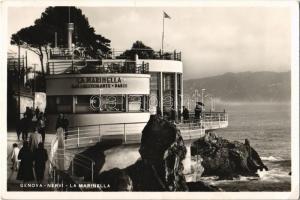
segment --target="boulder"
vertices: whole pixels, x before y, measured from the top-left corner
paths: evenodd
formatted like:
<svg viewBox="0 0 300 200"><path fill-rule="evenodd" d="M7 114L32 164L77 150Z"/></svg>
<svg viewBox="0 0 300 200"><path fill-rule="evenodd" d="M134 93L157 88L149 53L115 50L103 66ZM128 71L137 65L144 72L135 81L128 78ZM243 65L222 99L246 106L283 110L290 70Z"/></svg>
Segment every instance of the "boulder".
<svg viewBox="0 0 300 200"><path fill-rule="evenodd" d="M227 140L217 136L213 133L207 132L204 137L198 140L192 144L191 149L191 155L193 156L200 155L202 159L201 163L204 169L202 176L219 176L220 179L231 179L239 175L248 176L257 176L257 170L269 169L265 166L257 152L250 146L250 143L246 138L245 143L243 143L236 141L231 142Z"/></svg>
<svg viewBox="0 0 300 200"><path fill-rule="evenodd" d="M150 116L150 118L142 133L141 143L139 151L141 158L137 160L135 164L129 166L123 169L115 168L101 173L95 179L97 183L106 184L110 185L109 191L189 191L189 186L186 181L183 172L183 166L182 162L185 157L186 149L184 142L179 131L174 124L167 121L158 116ZM216 187L211 187L201 182L190 184L192 191L216 191Z"/></svg>

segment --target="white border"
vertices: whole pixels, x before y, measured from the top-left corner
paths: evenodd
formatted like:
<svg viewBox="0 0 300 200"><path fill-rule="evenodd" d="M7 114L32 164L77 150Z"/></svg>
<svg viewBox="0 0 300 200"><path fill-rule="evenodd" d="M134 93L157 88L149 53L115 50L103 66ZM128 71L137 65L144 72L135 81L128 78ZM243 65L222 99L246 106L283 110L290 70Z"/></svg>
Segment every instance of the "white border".
<svg viewBox="0 0 300 200"><path fill-rule="evenodd" d="M3 48L6 43L7 33L7 7L12 6L32 6L34 7L56 5L64 6L68 5L83 6L119 7L126 6L124 7L139 6L164 7L171 6L169 7L211 6L216 7L220 6L224 7L249 6L279 6L290 7L292 12L291 20L292 24L291 75L292 92L291 115L292 119L291 122L292 140L291 138L292 152L291 156L292 164L292 192L215 192L211 193L207 192L134 192L45 192L6 192L7 171L6 161L1 163L1 188L3 192L2 197L6 199L50 199L54 198L65 199L251 199L299 199L299 11L299 7L296 1L216 1L176 0L170 1L154 0L156 1L144 0L137 1L129 0L109 0L95 1L97 0L73 1L45 1L29 0L25 1L17 0L13 1L3 1L1 4L1 30L2 35L0 41L0 62L1 66L0 81L1 79L0 89L2 97L0 102L2 117L0 117L0 123L1 159L6 158L7 141L6 128L6 117L3 116L6 112L6 67L6 62L7 46Z"/></svg>

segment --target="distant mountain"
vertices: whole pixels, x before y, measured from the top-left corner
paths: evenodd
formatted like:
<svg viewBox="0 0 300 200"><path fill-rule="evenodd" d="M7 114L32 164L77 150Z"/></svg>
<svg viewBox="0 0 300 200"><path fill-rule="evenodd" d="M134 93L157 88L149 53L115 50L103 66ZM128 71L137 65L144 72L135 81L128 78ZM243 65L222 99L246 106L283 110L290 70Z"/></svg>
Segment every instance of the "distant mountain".
<svg viewBox="0 0 300 200"><path fill-rule="evenodd" d="M184 80L184 94L192 95L197 88L200 94L201 93L201 89L205 87L206 92L223 101L239 101L243 102L248 101L252 102L259 101L281 102L286 101L290 101L291 97L291 72L271 72L263 71L261 72L253 72L231 73L226 73L222 75L216 76L197 79Z"/></svg>

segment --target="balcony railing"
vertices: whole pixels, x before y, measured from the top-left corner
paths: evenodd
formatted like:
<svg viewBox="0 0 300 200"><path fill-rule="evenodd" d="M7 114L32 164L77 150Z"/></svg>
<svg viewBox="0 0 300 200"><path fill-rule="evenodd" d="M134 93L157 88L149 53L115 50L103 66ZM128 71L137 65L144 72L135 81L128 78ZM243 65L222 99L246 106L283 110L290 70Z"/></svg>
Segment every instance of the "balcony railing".
<svg viewBox="0 0 300 200"><path fill-rule="evenodd" d="M206 121L228 121L228 114L225 112L203 112L200 114L200 118L196 119L195 117L195 113L191 112L189 114L189 119L186 121L191 122L196 122L201 120L205 122Z"/></svg>
<svg viewBox="0 0 300 200"><path fill-rule="evenodd" d="M48 62L48 73L52 75L57 74L92 74L90 73L96 74L119 73L145 74L149 74L149 65L148 63L136 64L136 62L132 61L115 61L107 62L107 61L102 63L100 60L87 60L79 61L70 60L66 61L52 61Z"/></svg>
<svg viewBox="0 0 300 200"><path fill-rule="evenodd" d="M49 54L49 58L52 59L72 60L85 59L92 59L86 52L84 48L77 48L73 50L72 50L65 48L58 48L54 49L51 49ZM181 52L177 52L175 51L171 52L154 51L151 49L132 49L131 51L135 52L139 55L139 59L148 59L169 60L176 60L181 61ZM111 49L113 50L109 53L100 55L104 59L135 59L133 58L129 58L123 54L126 51L122 50L117 50ZM151 51L151 54L146 52ZM144 53L139 53L142 52Z"/></svg>

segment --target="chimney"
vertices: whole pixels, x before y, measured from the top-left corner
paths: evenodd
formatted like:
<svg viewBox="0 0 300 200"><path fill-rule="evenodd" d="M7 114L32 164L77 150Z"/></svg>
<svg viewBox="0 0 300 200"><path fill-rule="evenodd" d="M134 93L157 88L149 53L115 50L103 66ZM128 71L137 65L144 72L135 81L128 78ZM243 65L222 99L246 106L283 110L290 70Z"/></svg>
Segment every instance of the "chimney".
<svg viewBox="0 0 300 200"><path fill-rule="evenodd" d="M68 48L71 52L72 48L72 35L74 28L74 23L68 23L67 30L68 28Z"/></svg>

